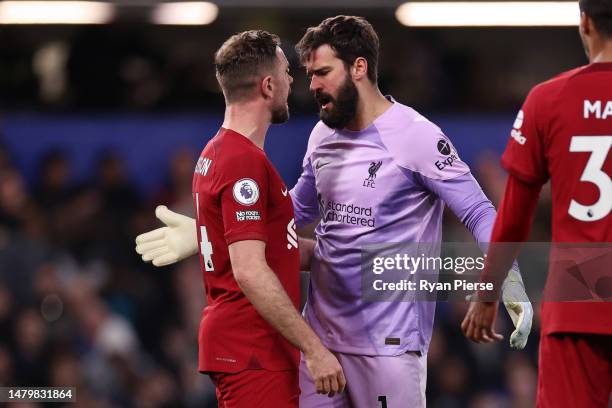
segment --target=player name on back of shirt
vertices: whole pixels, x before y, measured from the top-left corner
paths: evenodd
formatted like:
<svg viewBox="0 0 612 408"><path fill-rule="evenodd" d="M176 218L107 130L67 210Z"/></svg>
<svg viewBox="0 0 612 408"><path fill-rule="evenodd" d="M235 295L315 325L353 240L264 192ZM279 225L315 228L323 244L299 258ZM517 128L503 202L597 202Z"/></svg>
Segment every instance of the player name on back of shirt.
<svg viewBox="0 0 612 408"><path fill-rule="evenodd" d="M590 119L592 118L604 120L609 118L612 119L612 101L606 101L596 100L594 101L584 100L584 106L583 111L584 119Z"/></svg>

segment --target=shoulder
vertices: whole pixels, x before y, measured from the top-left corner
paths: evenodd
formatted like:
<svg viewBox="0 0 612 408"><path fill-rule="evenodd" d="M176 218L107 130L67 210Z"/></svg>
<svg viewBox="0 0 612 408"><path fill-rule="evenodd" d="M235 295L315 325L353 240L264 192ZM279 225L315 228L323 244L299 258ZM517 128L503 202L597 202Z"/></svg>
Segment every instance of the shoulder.
<svg viewBox="0 0 612 408"><path fill-rule="evenodd" d="M216 138L211 141L214 152L214 162L215 176L220 180L233 180L239 178L260 178L268 175L269 161L264 151L246 141L229 140L226 138Z"/></svg>
<svg viewBox="0 0 612 408"><path fill-rule="evenodd" d="M550 79L535 85L529 92L525 99L514 126L515 129L520 128L520 124L524 121L531 122L539 129L543 128L550 120L553 113L559 105L567 101L565 90L572 79L580 75L588 70L588 66L584 66L561 73Z"/></svg>
<svg viewBox="0 0 612 408"><path fill-rule="evenodd" d="M249 140L243 136L237 135L229 135L218 135L210 141L214 150L214 153L219 160L231 166L241 165L243 160L248 160L252 162L265 161L266 157L264 151L259 148Z"/></svg>
<svg viewBox="0 0 612 408"><path fill-rule="evenodd" d="M325 138L334 134L335 130L325 125L322 121L318 121L311 131L308 142L307 147L306 153L304 157L304 161L303 165L306 165L312 154Z"/></svg>
<svg viewBox="0 0 612 408"><path fill-rule="evenodd" d="M328 136L330 136L335 133L335 130L325 125L322 121L318 121L316 125L313 128L310 134L308 144L308 150L311 151L324 139Z"/></svg>
<svg viewBox="0 0 612 408"><path fill-rule="evenodd" d="M553 84L560 84L566 82L571 79L584 73L589 71L591 65L585 65L561 73L552 78L544 82L540 85L549 84L549 86L553 86Z"/></svg>
<svg viewBox="0 0 612 408"><path fill-rule="evenodd" d="M436 125L411 107L396 102L384 116L381 120L375 121L375 125L383 142L405 147L413 147L415 141L421 139L432 139L444 136L441 129Z"/></svg>
<svg viewBox="0 0 612 408"><path fill-rule="evenodd" d="M392 110L384 122L376 123L382 143L391 154L397 165L408 170L419 173L424 176L435 179L450 179L469 172L469 168L460 159L457 151L449 139L438 126L415 110L409 107L396 102L397 106L393 106Z"/></svg>
<svg viewBox="0 0 612 408"><path fill-rule="evenodd" d="M545 81L539 83L532 88L529 93L527 99L536 100L539 102L543 100L549 99L557 95L562 91L569 81L587 71L589 66L583 66L567 71L561 73Z"/></svg>

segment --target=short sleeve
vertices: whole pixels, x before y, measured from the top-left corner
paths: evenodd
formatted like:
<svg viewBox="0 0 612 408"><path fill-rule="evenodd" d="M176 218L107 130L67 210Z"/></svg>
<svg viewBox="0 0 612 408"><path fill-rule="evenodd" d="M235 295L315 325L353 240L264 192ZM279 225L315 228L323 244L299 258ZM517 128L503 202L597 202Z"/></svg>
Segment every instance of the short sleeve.
<svg viewBox="0 0 612 408"><path fill-rule="evenodd" d="M535 87L528 95L521 109L518 113L511 132L509 141L501 160L502 166L512 175L523 182L531 184L542 184L546 182L549 177L545 155L542 131L539 125L543 120L541 116L542 111L539 88Z"/></svg>
<svg viewBox="0 0 612 408"><path fill-rule="evenodd" d="M231 165L226 166L220 170L220 203L222 212L224 228L224 237L228 245L234 242L245 240L256 240L267 241L266 221L269 184L269 175L264 156L249 155L248 160L238 158L231 161Z"/></svg>

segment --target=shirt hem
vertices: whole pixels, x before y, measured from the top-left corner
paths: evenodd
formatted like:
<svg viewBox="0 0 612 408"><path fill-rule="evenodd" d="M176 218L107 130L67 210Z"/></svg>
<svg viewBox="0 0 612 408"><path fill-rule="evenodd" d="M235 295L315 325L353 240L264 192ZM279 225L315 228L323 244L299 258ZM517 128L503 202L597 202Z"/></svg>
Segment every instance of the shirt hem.
<svg viewBox="0 0 612 408"><path fill-rule="evenodd" d="M226 242L228 246L236 242L248 240L257 240L262 241L267 243L268 241L266 234L255 232L249 232L245 233L238 233L229 235L225 237Z"/></svg>

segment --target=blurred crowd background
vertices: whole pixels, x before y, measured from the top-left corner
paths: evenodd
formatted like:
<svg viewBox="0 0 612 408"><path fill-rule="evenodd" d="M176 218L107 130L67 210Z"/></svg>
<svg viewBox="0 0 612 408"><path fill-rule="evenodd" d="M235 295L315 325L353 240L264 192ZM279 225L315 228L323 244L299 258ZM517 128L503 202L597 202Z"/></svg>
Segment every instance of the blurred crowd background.
<svg viewBox="0 0 612 408"><path fill-rule="evenodd" d="M273 160L290 187L297 179L309 126L316 121L316 110L303 72L292 49L306 27L318 24L323 18L341 13L363 15L375 26L381 39L380 86L383 92L433 118L462 118L460 138L447 131L460 153L465 149L473 172L495 205L503 193L505 176L498 163L515 115L530 87L554 75L586 62L576 28L415 29L401 26L393 15L397 2L357 2L359 8L325 6L311 7L304 3L279 7L257 7L257 1L220 9L218 18L211 25L195 27L160 27L130 17L103 26L34 26L0 25L0 308L0 386L76 386L78 407L215 407L213 384L197 372L197 334L201 311L205 304L201 274L196 257L171 267L156 268L142 262L134 251L136 235L159 226L154 217L154 207L160 203L185 214L192 214L191 183L195 159L211 134L195 135L198 144L173 145L176 127L162 128L151 137L137 127L126 133L116 116L154 122L158 114L179 124L186 112L191 120L201 115L216 127L222 121L223 100L215 81L211 55L228 35L245 29L264 28L281 36L295 76L290 102L294 123L275 128L275 133L300 133L298 142L276 141ZM459 327L467 306L460 303L439 303L429 356L427 395L429 407L532 407L535 399L538 332L537 314L526 351L512 351L507 342L513 327L505 311L500 310L499 329L506 337L496 345L474 345L465 340ZM135 162L137 156L121 150L121 143L105 147L103 133L70 127L71 122L92 120L125 137L140 137L140 155L156 150L155 164ZM548 241L550 228L549 195L545 190L532 232L533 241ZM445 215L444 241L472 241L469 232L450 213ZM45 123L50 120L63 123L54 133L71 133L56 146L43 125L22 133L14 123ZM130 169L150 166L152 177L146 184ZM87 172L76 165L81 147L88 150ZM293 148L291 166L279 159ZM499 124L496 131L481 131L492 120Z"/></svg>

